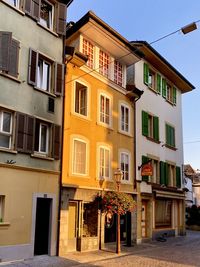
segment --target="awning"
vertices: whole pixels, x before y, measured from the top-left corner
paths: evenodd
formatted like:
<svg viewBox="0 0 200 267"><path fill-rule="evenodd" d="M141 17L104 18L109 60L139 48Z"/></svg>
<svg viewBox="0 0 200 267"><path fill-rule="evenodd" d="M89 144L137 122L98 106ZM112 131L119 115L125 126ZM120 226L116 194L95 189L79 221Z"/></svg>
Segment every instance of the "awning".
<svg viewBox="0 0 200 267"><path fill-rule="evenodd" d="M180 199L184 200L185 198L184 194L182 192L180 193L171 192L161 191L157 190L159 191L155 191L156 197L168 198L173 199Z"/></svg>

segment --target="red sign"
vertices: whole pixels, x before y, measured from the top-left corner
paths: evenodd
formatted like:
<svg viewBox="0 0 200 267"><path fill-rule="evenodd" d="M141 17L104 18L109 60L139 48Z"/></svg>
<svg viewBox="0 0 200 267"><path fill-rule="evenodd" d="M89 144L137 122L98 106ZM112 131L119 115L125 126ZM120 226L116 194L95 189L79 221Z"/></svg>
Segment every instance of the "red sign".
<svg viewBox="0 0 200 267"><path fill-rule="evenodd" d="M153 174L153 169L152 164L151 166L148 162L147 164L144 164L141 168L141 176L152 176Z"/></svg>

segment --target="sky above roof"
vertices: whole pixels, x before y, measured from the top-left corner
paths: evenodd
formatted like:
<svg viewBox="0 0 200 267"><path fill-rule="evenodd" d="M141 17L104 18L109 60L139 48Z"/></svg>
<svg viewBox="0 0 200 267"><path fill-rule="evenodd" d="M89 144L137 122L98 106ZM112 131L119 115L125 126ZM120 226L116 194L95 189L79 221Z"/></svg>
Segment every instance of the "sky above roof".
<svg viewBox="0 0 200 267"><path fill-rule="evenodd" d="M155 0L145 0L141 1L127 0L123 1L109 0L74 0L68 9L67 21L77 21L86 13L91 10L98 16L123 36L130 41L137 40L144 40L150 43L155 41L162 37L174 32L178 30L184 26L200 19L200 0L195 0L191 1L185 0L178 0L174 1L170 0L165 1ZM200 28L184 36L180 31L151 45L184 76L197 88L191 92L184 94L182 99L183 123L184 159L184 164L189 164L195 169L200 169L200 89ZM200 24L198 21L197 25L199 28Z"/></svg>

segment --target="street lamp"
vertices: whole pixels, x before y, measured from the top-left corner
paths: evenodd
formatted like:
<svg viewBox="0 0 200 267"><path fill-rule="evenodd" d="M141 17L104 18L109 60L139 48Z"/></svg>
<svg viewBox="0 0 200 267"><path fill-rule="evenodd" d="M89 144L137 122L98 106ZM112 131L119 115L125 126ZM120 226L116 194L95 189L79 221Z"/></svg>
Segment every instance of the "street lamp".
<svg viewBox="0 0 200 267"><path fill-rule="evenodd" d="M116 231L117 235L116 244L116 253L120 254L120 218L119 209L117 212L117 227ZM121 191L120 190L120 187L121 181L123 177L123 172L119 168L114 172L114 176L117 186L117 192Z"/></svg>

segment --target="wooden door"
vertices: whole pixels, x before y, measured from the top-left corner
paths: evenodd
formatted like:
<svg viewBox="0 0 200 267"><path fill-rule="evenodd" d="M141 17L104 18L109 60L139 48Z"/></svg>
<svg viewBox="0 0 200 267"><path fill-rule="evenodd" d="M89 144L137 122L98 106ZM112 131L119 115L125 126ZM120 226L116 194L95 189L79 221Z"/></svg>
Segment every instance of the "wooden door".
<svg viewBox="0 0 200 267"><path fill-rule="evenodd" d="M142 209L141 220L141 224L142 238L146 238L147 236L147 201L142 201Z"/></svg>

